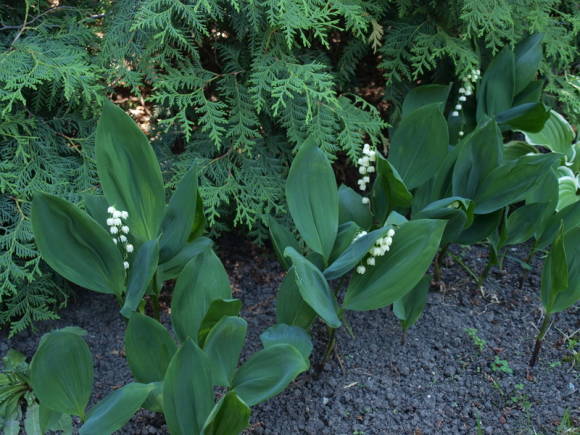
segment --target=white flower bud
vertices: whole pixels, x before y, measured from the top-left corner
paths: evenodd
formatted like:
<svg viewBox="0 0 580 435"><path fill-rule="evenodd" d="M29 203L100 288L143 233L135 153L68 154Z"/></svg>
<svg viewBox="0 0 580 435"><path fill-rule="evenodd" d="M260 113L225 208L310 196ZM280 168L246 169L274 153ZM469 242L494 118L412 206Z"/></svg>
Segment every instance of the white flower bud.
<svg viewBox="0 0 580 435"><path fill-rule="evenodd" d="M129 212L125 211L120 212L122 213L122 219L127 219L128 217L128 213Z"/></svg>
<svg viewBox="0 0 580 435"><path fill-rule="evenodd" d="M118 242L117 238L112 238L113 243L115 244L119 243Z"/></svg>
<svg viewBox="0 0 580 435"><path fill-rule="evenodd" d="M107 211L109 214L113 214L115 211L116 210L115 207L111 206L109 206L107 210Z"/></svg>
<svg viewBox="0 0 580 435"><path fill-rule="evenodd" d="M455 107L456 111L457 109L458 111L462 109L462 105L461 104L457 104Z"/></svg>
<svg viewBox="0 0 580 435"><path fill-rule="evenodd" d="M375 264L375 258L373 257L369 257L367 260L367 265L372 266L376 265Z"/></svg>
<svg viewBox="0 0 580 435"><path fill-rule="evenodd" d="M124 261L123 264L125 270L129 269L129 263L126 261Z"/></svg>
<svg viewBox="0 0 580 435"><path fill-rule="evenodd" d="M451 115L453 117L457 117L459 116L459 112L457 111L453 111Z"/></svg>
<svg viewBox="0 0 580 435"><path fill-rule="evenodd" d="M368 176L364 176L362 179L364 183L370 183L370 177Z"/></svg>
<svg viewBox="0 0 580 435"><path fill-rule="evenodd" d="M118 232L118 228L113 226L113 227L110 228L110 233L113 234L117 234Z"/></svg>
<svg viewBox="0 0 580 435"><path fill-rule="evenodd" d="M462 95L459 97L459 101L464 102L467 100L466 96Z"/></svg>
<svg viewBox="0 0 580 435"><path fill-rule="evenodd" d="M131 244L127 244L126 246L126 250L128 253L132 253L134 250L134 246Z"/></svg>
<svg viewBox="0 0 580 435"><path fill-rule="evenodd" d="M120 218L122 214L121 213L120 211L116 210L113 213L113 217L116 218Z"/></svg>
<svg viewBox="0 0 580 435"><path fill-rule="evenodd" d="M371 249L371 255L376 256L382 255L381 254L381 248L377 247L375 247Z"/></svg>
<svg viewBox="0 0 580 435"><path fill-rule="evenodd" d="M365 266L361 265L359 265L356 269L357 273L361 274L361 275L365 273L366 271L366 270Z"/></svg>
<svg viewBox="0 0 580 435"><path fill-rule="evenodd" d="M112 218L108 218L106 221L106 222L108 226L112 226L115 225L114 222L115 220Z"/></svg>
<svg viewBox="0 0 580 435"><path fill-rule="evenodd" d="M464 132L463 131L459 131L459 133L458 133L460 137L463 137L464 136Z"/></svg>
<svg viewBox="0 0 580 435"><path fill-rule="evenodd" d="M370 150L370 145L367 143L365 143L363 147L363 151L364 153L368 153Z"/></svg>
<svg viewBox="0 0 580 435"><path fill-rule="evenodd" d="M365 204L369 204L370 202L369 198L367 197L363 197L362 199L362 203Z"/></svg>
<svg viewBox="0 0 580 435"><path fill-rule="evenodd" d="M470 96L472 95L472 91L473 90L470 89L466 90L466 91L465 95Z"/></svg>
<svg viewBox="0 0 580 435"><path fill-rule="evenodd" d="M360 166L359 168L359 172L361 175L365 175L367 172L367 168L363 166Z"/></svg>
<svg viewBox="0 0 580 435"><path fill-rule="evenodd" d="M127 242L127 237L124 235L120 235L120 238L119 236L120 241L124 243Z"/></svg>
<svg viewBox="0 0 580 435"><path fill-rule="evenodd" d="M376 161L376 151L372 150L371 150L368 155L369 155L369 160L372 162Z"/></svg>
<svg viewBox="0 0 580 435"><path fill-rule="evenodd" d="M395 234L395 230L391 228L387 232L387 237L388 237L392 238Z"/></svg>
<svg viewBox="0 0 580 435"><path fill-rule="evenodd" d="M357 164L360 166L364 165L363 164L363 162L362 164L363 160L364 159L360 158L357 160Z"/></svg>
<svg viewBox="0 0 580 435"><path fill-rule="evenodd" d="M373 166L369 166L367 169L367 173L373 173L375 172L375 168Z"/></svg>
<svg viewBox="0 0 580 435"><path fill-rule="evenodd" d="M459 92L460 94L464 94L466 90L464 89L466 88L461 87L460 89L459 87Z"/></svg>
<svg viewBox="0 0 580 435"><path fill-rule="evenodd" d="M122 226L121 229L123 233L128 234L129 232L129 227L125 225L126 226Z"/></svg>
<svg viewBox="0 0 580 435"><path fill-rule="evenodd" d="M366 156L362 158L362 161L361 165L366 167L369 166L370 161L369 157Z"/></svg>
<svg viewBox="0 0 580 435"><path fill-rule="evenodd" d="M114 225L119 226L123 225L122 224L122 222L120 218L116 218L112 220L114 220Z"/></svg>
<svg viewBox="0 0 580 435"><path fill-rule="evenodd" d="M365 191L367 186L365 185L367 184L362 183L364 184L360 184L359 187L359 188L361 191Z"/></svg>

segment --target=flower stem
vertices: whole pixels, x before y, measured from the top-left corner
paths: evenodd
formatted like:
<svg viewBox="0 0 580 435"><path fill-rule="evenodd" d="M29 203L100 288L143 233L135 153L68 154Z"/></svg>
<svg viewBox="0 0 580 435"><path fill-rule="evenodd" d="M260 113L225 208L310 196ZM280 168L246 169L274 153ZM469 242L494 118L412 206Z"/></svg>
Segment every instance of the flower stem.
<svg viewBox="0 0 580 435"><path fill-rule="evenodd" d="M530 266L534 256L535 256L536 252L536 243L534 243L534 244L525 260L525 263ZM522 289L524 285L528 278L529 274L531 268L528 268L523 271L519 285L519 288Z"/></svg>
<svg viewBox="0 0 580 435"><path fill-rule="evenodd" d="M544 339L547 332L551 324L551 317L552 317L551 313L545 313L544 318L537 336L531 359L530 358L529 367L534 367L537 361Z"/></svg>

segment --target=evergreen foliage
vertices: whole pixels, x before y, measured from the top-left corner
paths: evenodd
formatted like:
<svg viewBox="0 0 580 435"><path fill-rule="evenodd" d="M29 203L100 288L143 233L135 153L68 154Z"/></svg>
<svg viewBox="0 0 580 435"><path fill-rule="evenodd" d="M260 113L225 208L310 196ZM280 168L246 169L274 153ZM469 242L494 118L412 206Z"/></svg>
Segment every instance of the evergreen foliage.
<svg viewBox="0 0 580 435"><path fill-rule="evenodd" d="M126 109L134 109L128 96L135 97L151 110L149 135L160 158L168 186L173 186L195 159L201 170L201 192L210 228L217 233L240 225L259 241L266 236L265 225L268 215L285 215L284 182L291 158L304 142L317 144L333 160L340 154L355 162L364 142L383 145L386 122L366 90L383 87L386 99L397 104L415 81L451 82L484 63L505 44L516 44L526 33L544 32L545 61L542 67L549 91L559 100L574 124L580 115L578 78L571 66L578 63L579 6L572 0L428 0L381 1L343 0L138 0L5 0L0 12L0 303L1 321L20 318L19 329L35 318L33 309L46 310L54 301L51 280L42 273L28 218L31 193L37 189L80 202L83 193L98 191L93 158L93 133L101 96L119 95Z"/></svg>

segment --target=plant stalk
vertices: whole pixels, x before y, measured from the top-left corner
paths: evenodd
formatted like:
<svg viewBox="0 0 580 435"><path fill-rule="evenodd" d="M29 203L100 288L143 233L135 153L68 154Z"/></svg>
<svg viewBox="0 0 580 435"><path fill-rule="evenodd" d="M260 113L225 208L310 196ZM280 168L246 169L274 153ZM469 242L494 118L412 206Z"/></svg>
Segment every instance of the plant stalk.
<svg viewBox="0 0 580 435"><path fill-rule="evenodd" d="M160 307L159 294L155 293L154 292L151 296L152 306L153 312L153 316L156 320L160 320Z"/></svg>
<svg viewBox="0 0 580 435"><path fill-rule="evenodd" d="M323 370L324 365L327 361L334 350L336 343L336 329L334 328L330 328L329 326L328 331L328 340L326 349L323 357L319 365L319 372Z"/></svg>
<svg viewBox="0 0 580 435"><path fill-rule="evenodd" d="M447 243L446 245L442 247L437 256L435 260L434 267L434 277L437 282L441 281L442 276L441 267L442 262L446 256L449 245Z"/></svg>
<svg viewBox="0 0 580 435"><path fill-rule="evenodd" d="M525 264L531 265L532 260L536 253L536 244L534 244L525 260ZM519 285L519 289L522 289L529 276L530 269L524 269L521 278Z"/></svg>
<svg viewBox="0 0 580 435"><path fill-rule="evenodd" d="M490 252L487 263L479 278L478 283L478 287L482 287L488 276L492 268L496 263L497 262L495 256Z"/></svg>
<svg viewBox="0 0 580 435"><path fill-rule="evenodd" d="M530 368L534 367L538 359L539 354L546 334L551 324L551 320L552 314L546 313L545 315L535 342L535 345L533 351L532 356L529 363Z"/></svg>

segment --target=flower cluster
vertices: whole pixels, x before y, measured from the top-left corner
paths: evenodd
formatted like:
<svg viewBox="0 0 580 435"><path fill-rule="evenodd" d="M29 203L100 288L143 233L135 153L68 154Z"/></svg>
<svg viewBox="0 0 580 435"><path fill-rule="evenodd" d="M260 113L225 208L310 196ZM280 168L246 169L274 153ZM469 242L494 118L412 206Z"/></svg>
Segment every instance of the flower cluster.
<svg viewBox="0 0 580 435"><path fill-rule="evenodd" d="M467 99L467 97L473 95L473 88L476 82L480 79L481 75L480 70L476 69L469 73L463 81L463 86L459 90L459 94L458 100L451 115L453 117L459 117L459 112L463 109L463 104ZM459 136L463 136L464 132L459 130Z"/></svg>
<svg viewBox="0 0 580 435"><path fill-rule="evenodd" d="M366 267L364 264L360 264L356 269L357 273L364 274L367 266L374 266L376 263L375 257L383 256L389 251L392 244L395 233L394 229L389 229L384 237L377 239L374 246L369 250L368 255L366 259ZM357 234L353 240L353 242L357 240L367 234L367 232L363 231Z"/></svg>
<svg viewBox="0 0 580 435"><path fill-rule="evenodd" d="M364 192L370 182L370 174L375 173L376 151L372 149L369 144L364 144L363 151L364 156L358 159L359 173L361 176L358 181L359 189ZM362 197L362 204L369 204L370 202L369 197Z"/></svg>
<svg viewBox="0 0 580 435"><path fill-rule="evenodd" d="M124 222L128 217L128 211L120 211L111 205L107 210L110 216L106 222L110 232L113 236L112 241L116 244L122 243L125 247L123 252L125 259L123 264L125 269L129 269L129 263L126 259L127 255L134 251L134 246L128 242L129 227Z"/></svg>

